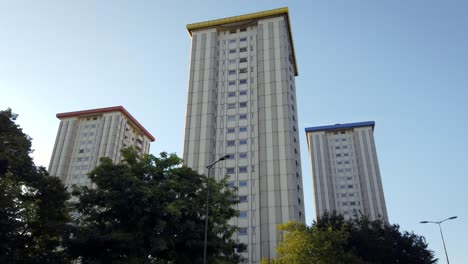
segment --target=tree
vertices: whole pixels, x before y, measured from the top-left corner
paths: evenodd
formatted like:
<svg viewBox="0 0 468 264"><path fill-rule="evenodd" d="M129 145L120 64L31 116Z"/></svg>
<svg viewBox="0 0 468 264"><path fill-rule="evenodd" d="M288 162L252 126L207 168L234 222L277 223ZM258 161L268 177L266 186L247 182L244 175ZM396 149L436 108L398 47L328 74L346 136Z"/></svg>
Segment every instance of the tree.
<svg viewBox="0 0 468 264"><path fill-rule="evenodd" d="M310 227L303 224L299 224L294 222L290 222L279 226L279 230L283 232L283 242L277 247L278 258L271 261L272 264L287 264L291 263L298 264L307 264L311 263L324 264L330 263L339 264L343 264L364 263L351 253L346 251L346 247L349 235L344 224L338 228L329 227L322 229L315 225Z"/></svg>
<svg viewBox="0 0 468 264"><path fill-rule="evenodd" d="M17 117L12 110L0 111L0 263L67 263L67 258L63 250L62 240L68 236L66 224L69 220L68 209L66 203L69 197L64 187L56 177L49 177L47 171L41 167L37 168L30 157L31 149L31 140L15 122Z"/></svg>
<svg viewBox="0 0 468 264"><path fill-rule="evenodd" d="M354 221L350 227L350 231L351 236L349 241L350 249L358 256L368 263L380 263L384 264L399 263L419 263L424 264L437 262L432 251L428 250L424 237L406 231L400 232L400 226L395 224L391 225L383 223L379 220L371 221L366 218Z"/></svg>
<svg viewBox="0 0 468 264"><path fill-rule="evenodd" d="M174 154L161 153L159 158L148 154L140 157L131 148L123 151L124 162L117 164L106 158L101 159L100 165L88 175L96 188L80 187L76 188L73 193L78 200L74 205L77 215L74 223L75 229L69 243L70 255L84 263L201 263L203 254L206 186L207 178L182 165L182 160ZM226 187L226 179L218 182L210 178L209 182L211 197L210 206L208 255L209 263L236 263L241 259L237 252L243 251L245 246L237 243L231 238L237 228L228 224L229 219L237 215L237 211L233 207L237 202L235 190Z"/></svg>
<svg viewBox="0 0 468 264"><path fill-rule="evenodd" d="M436 263L433 252L428 249L424 237L408 232L400 232L398 225L389 225L379 220L371 221L366 218L355 219L350 221L345 221L341 215L331 214L325 214L309 227L303 224L291 223L281 225L279 229L283 232L283 240L277 248L278 258L270 261L272 264L283 263L316 263L320 264L333 263L370 263L374 264L401 263L423 264Z"/></svg>

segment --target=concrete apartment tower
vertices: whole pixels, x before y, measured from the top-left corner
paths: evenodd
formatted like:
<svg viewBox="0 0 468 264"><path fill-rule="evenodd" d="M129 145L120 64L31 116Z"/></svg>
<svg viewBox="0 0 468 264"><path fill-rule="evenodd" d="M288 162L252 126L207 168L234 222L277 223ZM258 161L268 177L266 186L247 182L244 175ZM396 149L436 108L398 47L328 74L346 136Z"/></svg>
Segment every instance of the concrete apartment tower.
<svg viewBox="0 0 468 264"><path fill-rule="evenodd" d="M211 176L220 179L229 174L230 185L238 187L240 216L230 222L240 228L236 238L248 246L248 251L245 255L249 263L259 263L262 257L269 258L275 257L277 244L281 238L276 225L293 220L304 223L304 212L297 114L295 78L298 74L293 45L290 22L287 7L273 10L191 24L187 28L192 40L183 157L186 165L201 173L207 174L206 166L228 153L231 158L216 164L211 171Z"/></svg>
<svg viewBox="0 0 468 264"><path fill-rule="evenodd" d="M73 185L87 185L91 187L91 183L86 174L96 167L101 157L109 157L115 162L121 161L121 149L127 147L133 147L142 154L149 154L150 142L154 142L154 137L133 117L121 106L95 109L57 114L57 118L61 119L49 168L50 175L55 176L60 178L66 187Z"/></svg>
<svg viewBox="0 0 468 264"><path fill-rule="evenodd" d="M388 218L381 179L373 133L375 123L374 121L305 128L312 165L312 169L316 216L320 216L325 212L331 212L335 211L339 214L343 215L345 219L349 219L366 215L372 220L380 219L388 223Z"/></svg>

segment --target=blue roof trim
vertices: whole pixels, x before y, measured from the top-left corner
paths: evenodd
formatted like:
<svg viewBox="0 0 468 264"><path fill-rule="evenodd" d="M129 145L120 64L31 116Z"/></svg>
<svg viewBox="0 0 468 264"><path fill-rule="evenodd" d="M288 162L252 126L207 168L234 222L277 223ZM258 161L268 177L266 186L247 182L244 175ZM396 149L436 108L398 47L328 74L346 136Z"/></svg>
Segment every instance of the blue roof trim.
<svg viewBox="0 0 468 264"><path fill-rule="evenodd" d="M361 122L342 124L337 124L333 125L321 126L305 128L305 132L311 132L324 131L333 130L348 129L352 128L370 126L374 129L375 123L374 121L364 121L366 122Z"/></svg>

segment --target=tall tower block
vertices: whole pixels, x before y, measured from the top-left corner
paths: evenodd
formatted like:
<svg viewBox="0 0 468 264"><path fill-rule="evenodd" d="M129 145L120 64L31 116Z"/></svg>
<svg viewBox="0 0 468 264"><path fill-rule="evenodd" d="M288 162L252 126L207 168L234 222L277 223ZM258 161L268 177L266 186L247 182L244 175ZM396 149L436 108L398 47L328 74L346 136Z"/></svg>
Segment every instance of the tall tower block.
<svg viewBox="0 0 468 264"><path fill-rule="evenodd" d="M230 185L239 187L240 202L237 206L241 216L230 221L240 228L236 238L248 245L248 251L245 256L249 263L259 263L262 257L269 258L275 257L275 250L280 238L276 225L293 220L304 223L304 212L297 112L295 78L298 74L292 38L288 8L282 8L186 25L192 40L189 77L183 158L187 165L200 173L207 174L206 166L227 153L231 158L216 165L211 172L216 179L222 179L226 174L230 176Z"/></svg>

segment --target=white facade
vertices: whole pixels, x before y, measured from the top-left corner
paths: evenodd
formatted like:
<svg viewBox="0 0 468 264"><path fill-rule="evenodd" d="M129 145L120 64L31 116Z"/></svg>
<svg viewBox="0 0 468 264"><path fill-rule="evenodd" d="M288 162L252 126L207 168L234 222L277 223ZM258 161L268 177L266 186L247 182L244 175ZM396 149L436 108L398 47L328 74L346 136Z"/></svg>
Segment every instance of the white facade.
<svg viewBox="0 0 468 264"><path fill-rule="evenodd" d="M316 218L326 212L331 212L335 211L346 219L367 216L372 220L380 219L388 223L388 218L380 173L373 134L375 124L373 121L365 122L306 128L309 151L311 157L316 214Z"/></svg>
<svg viewBox="0 0 468 264"><path fill-rule="evenodd" d="M86 185L91 186L90 180L86 174L97 166L101 157L109 157L115 162L121 162L121 149L127 147L133 147L142 154L149 154L150 142L155 141L152 135L145 129L121 106L104 108L57 114L57 118L61 119L50 164L48 169L51 176L55 176L60 178L66 187L77 185L81 186Z"/></svg>
<svg viewBox="0 0 468 264"><path fill-rule="evenodd" d="M277 230L277 225L292 220L304 223L304 212L297 115L295 80L297 73L287 8L282 8L263 12L187 25L192 41L183 157L186 165L201 173L207 174L206 166L228 153L232 158L216 164L210 173L217 179L230 175L230 185L238 187L238 192L241 202L237 205L241 215L230 222L240 228L236 238L248 246L248 252L244 254L249 263L259 263L262 257L271 258L276 256L276 247L281 235Z"/></svg>

